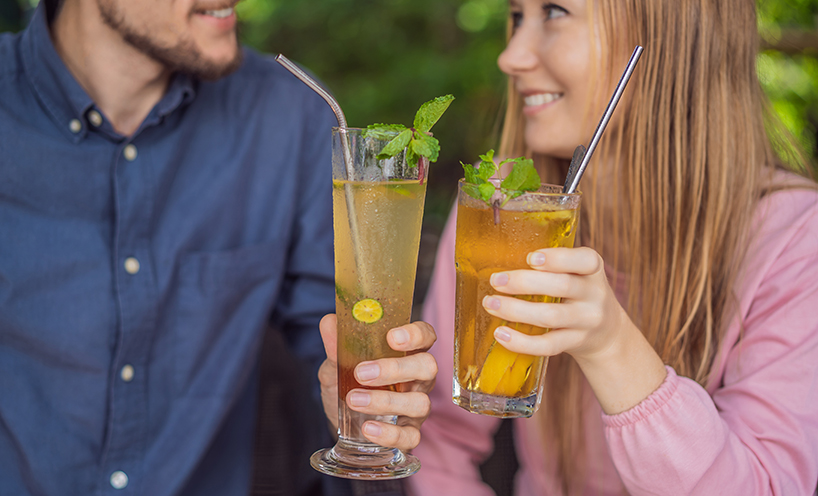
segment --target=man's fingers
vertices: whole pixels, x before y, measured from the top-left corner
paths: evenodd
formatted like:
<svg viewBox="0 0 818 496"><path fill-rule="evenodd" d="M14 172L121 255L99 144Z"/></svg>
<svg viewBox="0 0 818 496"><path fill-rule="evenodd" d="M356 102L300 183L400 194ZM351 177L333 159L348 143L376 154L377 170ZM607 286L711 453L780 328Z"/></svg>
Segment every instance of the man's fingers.
<svg viewBox="0 0 818 496"><path fill-rule="evenodd" d="M398 426L374 421L368 421L364 423L362 430L365 437L372 442L385 447L397 448L403 451L409 451L417 447L420 441L420 432L418 428L413 425Z"/></svg>
<svg viewBox="0 0 818 496"><path fill-rule="evenodd" d="M433 345L437 338L433 328L430 324L419 321L390 330L387 335L387 341L391 348L397 351L426 351Z"/></svg>
<svg viewBox="0 0 818 496"><path fill-rule="evenodd" d="M337 362L337 320L335 314L326 314L321 320L319 324L319 329L328 359L333 362Z"/></svg>
<svg viewBox="0 0 818 496"><path fill-rule="evenodd" d="M368 386L381 386L414 381L431 381L436 377L438 370L437 364L433 356L428 353L417 353L417 354L396 358L387 358L359 363L355 369L355 378L360 384Z"/></svg>
<svg viewBox="0 0 818 496"><path fill-rule="evenodd" d="M359 412L374 415L395 415L416 418L424 418L428 416L430 411L430 398L423 392L395 392L379 390L354 389L347 394L346 401L350 408Z"/></svg>
<svg viewBox="0 0 818 496"><path fill-rule="evenodd" d="M318 377L322 387L327 388L332 388L337 387L338 380L337 367L335 363L329 360L325 360L319 368Z"/></svg>

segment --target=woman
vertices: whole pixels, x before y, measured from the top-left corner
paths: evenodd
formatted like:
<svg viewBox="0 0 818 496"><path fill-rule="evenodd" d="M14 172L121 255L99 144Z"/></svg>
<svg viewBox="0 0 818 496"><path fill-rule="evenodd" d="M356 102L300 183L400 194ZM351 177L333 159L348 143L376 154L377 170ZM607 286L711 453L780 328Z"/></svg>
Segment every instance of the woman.
<svg viewBox="0 0 818 496"><path fill-rule="evenodd" d="M583 192L582 248L537 250L527 256L531 269L493 274L491 282L497 294L482 301L486 311L503 319L554 328L544 336L527 336L500 326L493 336L509 350L551 357L542 407L532 419L514 421L519 468L516 494L814 494L818 480L818 298L818 194L801 157L775 127L756 76L755 59L758 44L754 3L750 0L559 0L510 0L510 39L498 62L511 81L500 155L533 155L546 182L562 184L574 146L588 141L635 44L645 45L644 55L580 187ZM408 482L414 495L491 494L476 468L489 454L497 419L469 414L450 403L455 275L453 215L443 236L424 320L432 324L440 337L434 351L441 370L417 454L424 468ZM513 294L544 294L563 297L561 305L515 300Z"/></svg>

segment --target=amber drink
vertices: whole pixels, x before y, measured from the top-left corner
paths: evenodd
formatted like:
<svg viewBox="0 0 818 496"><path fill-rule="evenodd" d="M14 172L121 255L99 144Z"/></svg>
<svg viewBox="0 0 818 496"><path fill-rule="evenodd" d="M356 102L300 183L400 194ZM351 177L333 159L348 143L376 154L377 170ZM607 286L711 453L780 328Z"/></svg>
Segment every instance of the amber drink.
<svg viewBox="0 0 818 496"><path fill-rule="evenodd" d="M526 193L499 206L504 200L498 191L492 206L465 193L461 179L458 196L455 260L456 264L456 294L453 402L470 412L504 418L530 417L539 406L547 358L515 353L498 344L493 336L494 329L502 325L530 335L544 334L548 329L526 324L506 321L490 315L482 306L484 296L496 294L489 282L491 274L502 271L531 268L525 261L528 253L545 247L573 247L578 225L579 194L562 194L562 187L543 185L538 191ZM554 302L559 300L546 296L516 296L529 301Z"/></svg>

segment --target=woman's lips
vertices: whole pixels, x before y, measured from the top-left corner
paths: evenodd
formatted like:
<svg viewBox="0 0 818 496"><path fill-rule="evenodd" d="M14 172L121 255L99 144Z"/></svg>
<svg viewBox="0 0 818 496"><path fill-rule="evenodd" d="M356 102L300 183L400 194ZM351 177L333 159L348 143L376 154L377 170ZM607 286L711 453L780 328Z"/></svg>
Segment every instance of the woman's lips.
<svg viewBox="0 0 818 496"><path fill-rule="evenodd" d="M540 111L563 97L563 93L547 93L535 93L524 96L524 112L527 114L532 114Z"/></svg>

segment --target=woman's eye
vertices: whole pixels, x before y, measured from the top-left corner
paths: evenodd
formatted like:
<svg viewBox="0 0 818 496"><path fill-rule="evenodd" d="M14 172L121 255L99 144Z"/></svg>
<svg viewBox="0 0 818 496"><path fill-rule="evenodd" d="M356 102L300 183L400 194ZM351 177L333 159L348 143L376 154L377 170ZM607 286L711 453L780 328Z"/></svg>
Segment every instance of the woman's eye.
<svg viewBox="0 0 818 496"><path fill-rule="evenodd" d="M512 28L515 30L521 25L523 18L522 12L511 12L511 16Z"/></svg>
<svg viewBox="0 0 818 496"><path fill-rule="evenodd" d="M549 3L542 6L545 15L545 19L549 20L557 18L562 17L568 14L566 9L558 5L551 3Z"/></svg>

